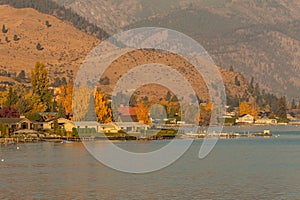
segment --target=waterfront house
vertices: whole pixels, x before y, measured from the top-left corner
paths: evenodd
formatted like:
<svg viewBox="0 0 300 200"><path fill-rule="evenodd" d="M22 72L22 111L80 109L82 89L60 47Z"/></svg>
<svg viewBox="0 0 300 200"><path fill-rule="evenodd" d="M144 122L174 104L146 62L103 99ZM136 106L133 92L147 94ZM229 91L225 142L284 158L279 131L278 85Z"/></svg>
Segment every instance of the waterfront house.
<svg viewBox="0 0 300 200"><path fill-rule="evenodd" d="M116 123L112 122L104 124L100 124L100 132L109 133L118 133L121 129Z"/></svg>
<svg viewBox="0 0 300 200"><path fill-rule="evenodd" d="M253 124L254 122L254 118L253 116L249 114L247 114L240 116L236 121L236 123L243 124Z"/></svg>
<svg viewBox="0 0 300 200"><path fill-rule="evenodd" d="M33 124L35 124L28 119L24 117L19 117L21 118L0 118L0 122L8 127L10 132L14 132L20 130L28 130L33 129Z"/></svg>
<svg viewBox="0 0 300 200"><path fill-rule="evenodd" d="M143 132L147 130L148 130L149 126L138 122L117 122L116 124L120 129L121 130L125 132L130 133Z"/></svg>
<svg viewBox="0 0 300 200"><path fill-rule="evenodd" d="M255 124L261 124L272 125L277 124L277 120L275 119L269 119L268 117L264 117L262 118L261 118L255 121Z"/></svg>
<svg viewBox="0 0 300 200"><path fill-rule="evenodd" d="M96 121L81 121L79 122L74 122L75 126L78 130L81 129L93 129L97 132L101 132L102 129L100 124Z"/></svg>
<svg viewBox="0 0 300 200"><path fill-rule="evenodd" d="M61 129L63 129L67 131L68 132L72 132L72 130L75 126L74 122L71 121L67 119L63 118L59 118L58 117L57 122ZM43 125L43 129L45 130L49 130L54 129L55 120L49 120L51 121L44 122Z"/></svg>
<svg viewBox="0 0 300 200"><path fill-rule="evenodd" d="M294 120L290 120L289 124L294 125L300 125L300 120L298 119L292 119Z"/></svg>

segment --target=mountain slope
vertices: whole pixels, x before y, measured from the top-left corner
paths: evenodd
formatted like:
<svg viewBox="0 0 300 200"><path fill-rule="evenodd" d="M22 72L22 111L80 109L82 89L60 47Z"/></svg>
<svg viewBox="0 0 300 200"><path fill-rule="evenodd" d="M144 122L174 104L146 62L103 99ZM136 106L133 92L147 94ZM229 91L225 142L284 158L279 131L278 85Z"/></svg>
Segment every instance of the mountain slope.
<svg viewBox="0 0 300 200"><path fill-rule="evenodd" d="M27 77L30 77L30 71L34 66L37 61L44 62L49 72L52 83L56 77L67 77L67 79L73 78L84 59L97 44L101 43L98 39L74 28L71 24L62 21L52 16L40 13L35 10L30 8L22 9L18 9L3 5L0 8L2 22L7 30L7 33L0 33L0 70L6 71L10 73L18 73L22 70L25 70ZM150 53L142 51L124 56L114 62L111 66L112 71L107 75L110 79L110 83L109 87L111 91L113 84L117 82L121 75L133 67L141 64L157 62L168 65L173 66L183 73L193 86L195 90L202 99L209 98L206 89L205 83L198 77L194 77L194 72L191 65L178 56L172 55L157 55L157 53ZM246 96L244 92L248 90L248 84L240 74L221 70L224 80L228 96L232 98L236 96ZM141 97L144 95L157 96L159 93L162 98L167 93L166 90L157 91L156 87L152 87L145 93L141 93ZM235 76L241 83L238 87L235 83ZM37 44L40 44L41 50L37 49ZM18 38L15 42L14 38L14 34ZM186 69L181 69L180 67L185 66ZM48 26L45 24L48 20ZM186 70L188 68L192 70Z"/></svg>
<svg viewBox="0 0 300 200"><path fill-rule="evenodd" d="M1 22L9 32L6 33L0 32L0 70L19 73L21 70L25 70L28 77L30 71L34 66L36 61L40 61L44 62L48 69L51 77L60 76L66 76L71 77L75 74L76 70L81 64L85 57L100 41L95 37L89 35L75 28L70 24L63 22L52 16L40 13L33 9L28 8L24 9L17 9L3 5L5 6L0 6ZM46 22L47 20L52 27L47 27ZM38 44L40 44L41 48L40 50L36 49ZM18 39L14 40L15 34Z"/></svg>
<svg viewBox="0 0 300 200"><path fill-rule="evenodd" d="M148 26L156 26L170 28L184 33L192 37L202 44L209 52L212 56L217 64L227 69L232 65L236 71L240 72L249 80L252 75L259 84L266 90L280 95L286 95L291 98L298 98L300 90L299 74L300 68L300 48L299 44L300 38L300 1L296 0L255 0L251 1L245 0L168 0L164 1L130 0L125 1L119 0L104 1L100 0L91 1L67 0L55 0L56 2L73 10L99 26L103 27L111 33L115 33L125 29Z"/></svg>

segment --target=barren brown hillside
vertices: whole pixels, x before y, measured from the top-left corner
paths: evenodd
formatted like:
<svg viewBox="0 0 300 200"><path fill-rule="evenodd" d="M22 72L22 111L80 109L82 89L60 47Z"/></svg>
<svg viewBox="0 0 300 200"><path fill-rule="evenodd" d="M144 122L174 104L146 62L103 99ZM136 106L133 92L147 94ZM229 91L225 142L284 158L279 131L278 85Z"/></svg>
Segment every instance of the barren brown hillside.
<svg viewBox="0 0 300 200"><path fill-rule="evenodd" d="M102 78L104 77L108 77L110 81L110 86L101 85L102 89L106 90L107 92L111 92L114 86L121 77L121 76L127 72L131 69L137 66L149 63L159 63L168 66L170 66L175 69L186 78L193 88L196 93L202 100L206 100L210 98L208 92L207 87L204 81L202 76L198 73L194 67L183 58L175 54L144 50L139 50L141 51L136 51L126 54L118 59L107 69ZM217 68L220 70L224 83L226 90L226 94L230 97L240 96L239 97L245 96L245 92L247 93L249 87L243 76L239 73L227 71L221 68ZM164 98L168 90L164 87L152 84L141 88L136 92L139 98L149 97L149 100L157 101L161 98ZM240 82L238 86L235 81L236 79ZM168 79L170 77L166 75L164 78Z"/></svg>
<svg viewBox="0 0 300 200"><path fill-rule="evenodd" d="M45 63L51 77L64 75L71 77L82 62L87 54L100 42L97 38L90 36L83 32L78 30L68 23L63 22L52 16L40 13L33 9L17 9L4 5L0 7L1 18L0 23L9 31L6 33L0 32L0 69L10 72L19 72L25 69L27 76L33 67L37 60ZM42 50L37 50L37 44L40 43ZM15 36L19 39L17 41L13 40ZM47 20L49 23L49 28L46 24Z"/></svg>
<svg viewBox="0 0 300 200"><path fill-rule="evenodd" d="M25 70L28 76L36 61L40 61L44 63L48 69L52 81L57 77L74 77L79 67L90 51L100 43L98 39L78 30L68 23L63 22L52 16L40 13L33 9L17 9L7 6L0 6L1 18L1 23L5 25L5 30L6 28L8 33L0 32L0 69L11 73L15 72L18 73L22 70ZM101 85L105 88L111 91L112 87L124 73L136 66L148 63L159 63L171 66L183 74L191 84L198 95L204 100L208 98L207 88L201 77L189 63L182 58L172 54L147 51L137 51L121 57L113 63L105 76L108 76L110 80L110 86ZM248 89L248 85L240 74L234 72L230 72L220 69L223 77L227 93L230 97L243 96ZM164 88L153 85L139 91L139 97L146 96L156 98L164 97L167 92ZM241 85L236 85L235 81L237 77ZM41 45L41 49L36 48L38 43ZM48 20L48 26L45 24Z"/></svg>

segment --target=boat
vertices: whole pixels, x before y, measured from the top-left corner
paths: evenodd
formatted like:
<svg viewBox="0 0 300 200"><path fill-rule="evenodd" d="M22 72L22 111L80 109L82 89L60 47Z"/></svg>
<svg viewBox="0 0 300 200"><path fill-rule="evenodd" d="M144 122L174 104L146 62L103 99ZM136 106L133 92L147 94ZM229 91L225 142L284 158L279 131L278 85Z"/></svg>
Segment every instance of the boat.
<svg viewBox="0 0 300 200"><path fill-rule="evenodd" d="M75 143L72 141L66 140L62 140L61 142L62 144Z"/></svg>

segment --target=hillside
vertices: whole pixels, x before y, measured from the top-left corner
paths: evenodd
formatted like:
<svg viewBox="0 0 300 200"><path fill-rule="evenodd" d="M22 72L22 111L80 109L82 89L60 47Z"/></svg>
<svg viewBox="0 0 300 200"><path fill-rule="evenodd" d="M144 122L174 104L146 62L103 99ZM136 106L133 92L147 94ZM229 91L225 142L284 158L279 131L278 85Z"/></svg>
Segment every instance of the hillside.
<svg viewBox="0 0 300 200"><path fill-rule="evenodd" d="M112 63L110 67L106 70L103 76L108 78L110 85L103 84L99 87L106 92L111 93L114 86L123 74L134 68L134 67L150 63L157 63L162 64L167 66L171 66L179 72L191 85L193 89L198 96L202 100L206 101L211 98L208 93L207 87L202 77L191 64L181 57L177 55L165 52L161 52L146 50L139 50L124 55L119 58ZM237 96L243 98L241 97L253 98L249 93L249 85L248 83L241 74L235 72L231 72L218 68L220 70L224 83L226 90L226 94L231 100ZM168 91L165 87L159 86L160 85L151 84L140 88L134 93L137 95L137 99L142 99L146 97L151 101L159 101L160 99L165 97ZM169 77L169 73L161 72L165 74L162 78L168 79L173 78L174 81L177 80L176 77ZM177 86L178 90L182 90L180 82ZM236 83L236 78L239 82L238 86Z"/></svg>
<svg viewBox="0 0 300 200"><path fill-rule="evenodd" d="M75 76L78 69L84 59L88 54L100 41L96 38L76 29L70 24L62 21L52 16L40 13L33 9L28 8L24 9L18 9L3 5L5 6L0 6L2 21L8 31L0 34L0 70L8 72L12 74L17 74L24 69L28 78L30 71L33 68L36 61L41 61L45 63L52 81L57 77L61 78L64 77L71 78ZM157 62L164 64L173 66L184 74L184 75L191 83L196 91L203 100L208 98L206 87L201 77L195 77L192 66L181 58L175 55L167 54L158 54L154 52L141 51L135 52L120 58L113 63L110 68L109 73L105 75L110 78L110 85L101 87L107 87L110 91L112 86L120 77L124 73L133 67L141 64ZM230 97L241 96L245 96L245 90L248 91L248 84L240 74L234 72L230 72L220 69L223 76L227 92ZM140 93L140 97L147 96L163 96L168 92L165 90L157 90L157 86L151 86L151 88ZM235 83L236 75L241 83L239 87ZM184 71L180 66L184 66L191 70ZM37 45L39 42L43 49L38 50ZM14 41L14 35L17 35L18 40ZM47 20L51 26L46 25ZM7 36L9 42L5 41Z"/></svg>
<svg viewBox="0 0 300 200"><path fill-rule="evenodd" d="M300 64L300 2L297 0L270 0L266 1L258 0L249 1L245 0L173 0L160 1L134 0L123 1L117 0L107 1L97 0L93 1L65 0L54 0L58 3L72 9L77 13L111 33L119 32L119 31L136 27L153 26L165 27L180 31L192 37L198 41L207 49L214 59L216 63L226 69L233 65L235 70L240 72L249 80L253 76L263 89L281 95L286 95L291 98L298 98L300 90L300 76L299 78Z"/></svg>
<svg viewBox="0 0 300 200"><path fill-rule="evenodd" d="M55 17L37 12L36 10L28 8L24 9L16 9L5 5L0 7L1 19L1 27L3 23L8 31L6 33L0 32L0 70L6 71L12 73L18 73L22 70L25 70L27 77L37 61L41 61L44 62L49 72L51 78L65 76L69 78L75 75L76 70L81 64L85 57L99 42L97 38L89 35L75 28L70 24L59 20ZM47 27L46 22L47 20L52 27ZM40 44L41 48L40 50L36 49L38 44Z"/></svg>

